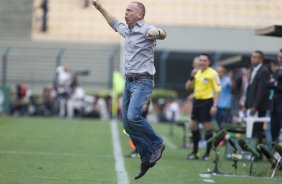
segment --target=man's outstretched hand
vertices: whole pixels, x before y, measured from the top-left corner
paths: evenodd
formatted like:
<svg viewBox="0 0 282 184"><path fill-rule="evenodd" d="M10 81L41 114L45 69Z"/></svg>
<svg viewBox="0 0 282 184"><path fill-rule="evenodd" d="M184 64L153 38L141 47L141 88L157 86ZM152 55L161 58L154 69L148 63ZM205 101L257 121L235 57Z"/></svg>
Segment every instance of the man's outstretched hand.
<svg viewBox="0 0 282 184"><path fill-rule="evenodd" d="M103 15L107 22L107 23L111 25L111 24L115 18L113 15L112 15L105 9L104 8L99 0L92 0L92 5Z"/></svg>
<svg viewBox="0 0 282 184"><path fill-rule="evenodd" d="M92 0L92 4L94 5L97 10L101 10L99 9L103 6L101 6L101 2L98 0Z"/></svg>
<svg viewBox="0 0 282 184"><path fill-rule="evenodd" d="M165 39L166 35L165 31L163 29L159 28L155 29L156 28L149 30L147 33L147 37L150 39L161 39L161 40Z"/></svg>

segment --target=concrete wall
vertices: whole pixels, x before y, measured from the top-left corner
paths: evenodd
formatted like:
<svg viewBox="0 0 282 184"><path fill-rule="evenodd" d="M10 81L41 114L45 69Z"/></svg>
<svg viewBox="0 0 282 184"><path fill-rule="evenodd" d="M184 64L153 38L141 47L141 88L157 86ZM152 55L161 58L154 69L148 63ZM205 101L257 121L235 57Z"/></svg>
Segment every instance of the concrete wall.
<svg viewBox="0 0 282 184"><path fill-rule="evenodd" d="M276 37L261 36L255 35L255 29L240 29L218 28L206 28L184 27L164 27L166 30L168 35L166 39L158 42L158 49L170 50L177 51L186 51L223 52L242 52L246 53L251 52L255 50L261 50L267 53L277 53L280 48L282 48L282 38Z"/></svg>
<svg viewBox="0 0 282 184"><path fill-rule="evenodd" d="M72 72L87 70L90 72L88 76L83 76L78 78L79 84L85 89L91 91L94 89L108 89L110 80L110 69L111 67L110 60L113 56L114 62L113 69L118 70L120 57L119 52L119 45L111 45L101 44L97 45L93 44L64 43L50 42L36 42L26 41L20 42L6 41L8 42L0 41L0 51L2 51L6 48L11 48L7 58L7 86L13 87L18 83L23 83L27 85L29 89L39 92L49 83L51 83L54 78L57 55L60 49L65 49L61 58L61 64L67 64ZM1 63L0 68L0 81L2 81L2 69L3 65Z"/></svg>
<svg viewBox="0 0 282 184"><path fill-rule="evenodd" d="M6 39L26 40L30 39L31 31L32 16L33 8L33 0L1 0L0 3L0 39Z"/></svg>

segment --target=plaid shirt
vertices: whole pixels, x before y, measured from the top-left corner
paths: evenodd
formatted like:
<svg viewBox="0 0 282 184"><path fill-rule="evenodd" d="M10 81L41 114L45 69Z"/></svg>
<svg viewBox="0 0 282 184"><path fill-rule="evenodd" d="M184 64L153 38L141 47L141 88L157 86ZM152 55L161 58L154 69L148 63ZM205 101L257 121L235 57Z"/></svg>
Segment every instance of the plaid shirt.
<svg viewBox="0 0 282 184"><path fill-rule="evenodd" d="M156 71L154 64L154 49L156 46L156 39L148 38L146 33L151 29L156 28L151 25L146 23L142 20L138 21L131 29L125 24L116 19L111 23L111 27L122 36L125 38L124 47L124 52L125 64L124 62L125 75L131 74L135 74L148 73L154 75Z"/></svg>

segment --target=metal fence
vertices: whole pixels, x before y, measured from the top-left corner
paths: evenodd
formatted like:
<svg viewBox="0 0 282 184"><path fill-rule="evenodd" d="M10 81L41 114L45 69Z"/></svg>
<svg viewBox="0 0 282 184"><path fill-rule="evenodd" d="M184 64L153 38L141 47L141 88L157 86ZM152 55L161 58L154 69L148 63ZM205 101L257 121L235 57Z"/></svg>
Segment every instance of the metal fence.
<svg viewBox="0 0 282 184"><path fill-rule="evenodd" d="M111 88L112 79L111 75L112 71L119 68L119 47L115 46L94 48L65 48L59 47L16 46L12 47L2 47L2 63L0 67L1 74L0 79L2 81L2 85L12 87L19 83L27 85L31 89L39 92L42 88L53 80L55 74L55 70L58 65L65 64L69 65L71 72L84 71L88 71L89 75L78 78L80 83L85 88L90 88L94 89L97 88L106 89Z"/></svg>

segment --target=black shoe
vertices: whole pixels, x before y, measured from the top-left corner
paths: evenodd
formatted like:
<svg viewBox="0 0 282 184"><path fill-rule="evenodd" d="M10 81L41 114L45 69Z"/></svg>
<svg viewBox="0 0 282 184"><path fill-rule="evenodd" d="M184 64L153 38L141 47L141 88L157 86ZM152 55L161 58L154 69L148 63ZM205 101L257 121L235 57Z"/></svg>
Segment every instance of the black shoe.
<svg viewBox="0 0 282 184"><path fill-rule="evenodd" d="M198 154L191 152L193 153L188 154L187 156L187 160L198 160L199 158Z"/></svg>
<svg viewBox="0 0 282 184"><path fill-rule="evenodd" d="M156 164L152 163L154 164L150 164L149 162L142 162L140 167L140 171L139 172L134 178L136 180L140 178L145 175L145 174L148 170L150 168L154 166Z"/></svg>
<svg viewBox="0 0 282 184"><path fill-rule="evenodd" d="M165 150L165 146L163 143L152 155L150 161L151 166L153 163L155 165L157 161L161 159L163 151Z"/></svg>

